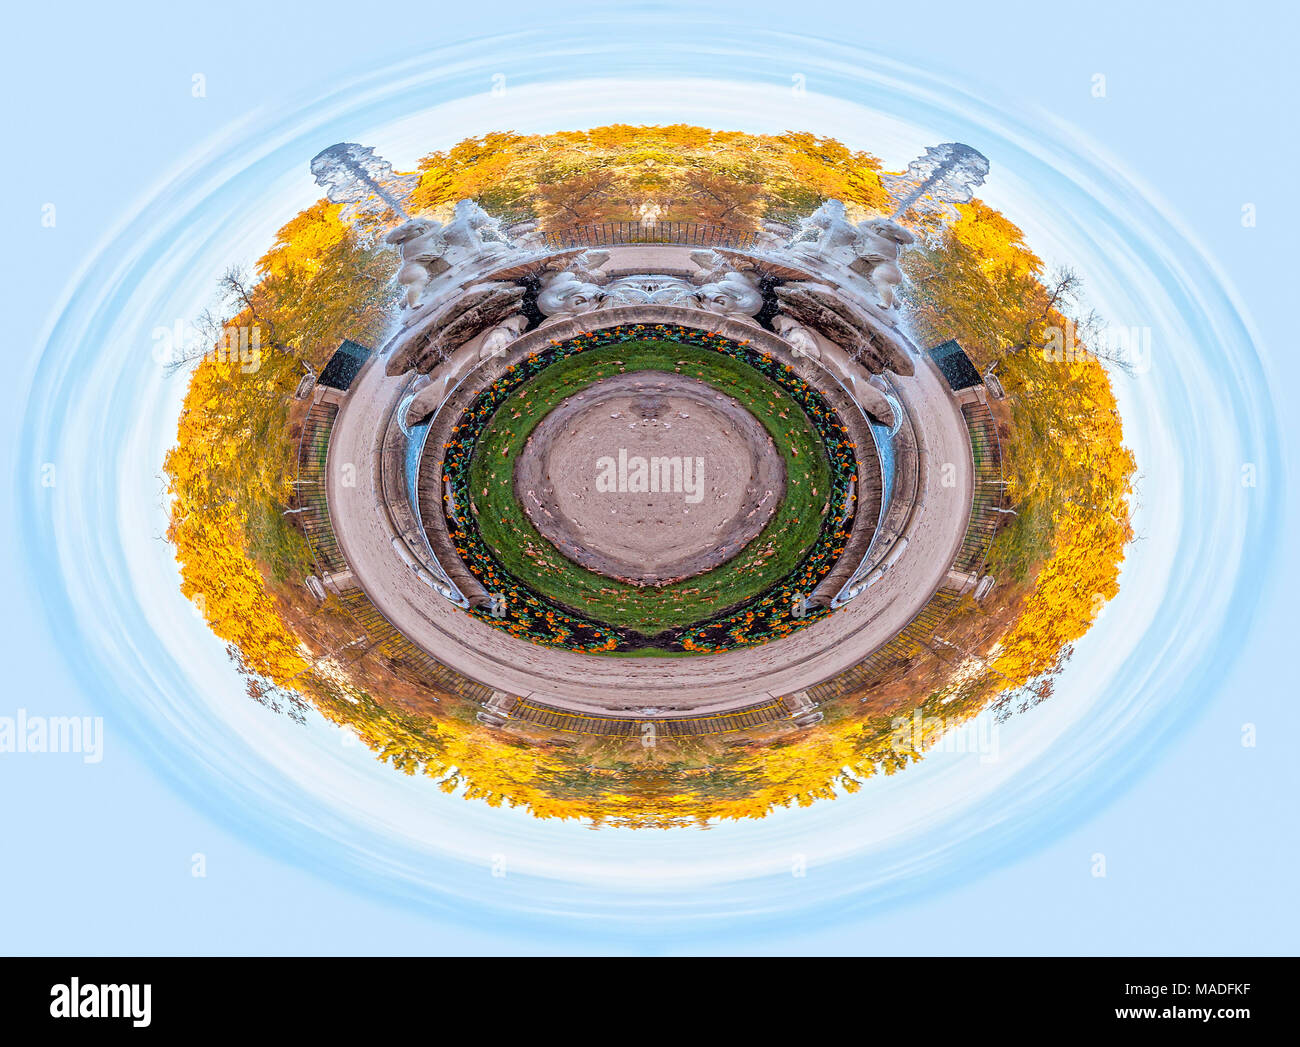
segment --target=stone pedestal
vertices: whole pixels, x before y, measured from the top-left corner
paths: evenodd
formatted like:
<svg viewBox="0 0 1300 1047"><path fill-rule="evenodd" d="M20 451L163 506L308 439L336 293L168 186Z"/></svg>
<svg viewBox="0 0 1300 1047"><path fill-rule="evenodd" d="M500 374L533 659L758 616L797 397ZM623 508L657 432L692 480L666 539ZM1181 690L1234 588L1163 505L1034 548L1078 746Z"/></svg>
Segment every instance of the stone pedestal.
<svg viewBox="0 0 1300 1047"><path fill-rule="evenodd" d="M489 726L498 727L505 726L510 717L510 713L517 701L515 697L500 691L494 691L482 710L477 713L476 718L479 723Z"/></svg>
<svg viewBox="0 0 1300 1047"><path fill-rule="evenodd" d="M790 712L791 718L796 726L802 728L810 727L824 719L823 714L810 699L806 691L800 691L784 697L782 701Z"/></svg>
<svg viewBox="0 0 1300 1047"><path fill-rule="evenodd" d="M337 595L342 595L345 591L357 588L357 583L353 573L349 568L341 571L325 574L321 580L325 589Z"/></svg>
<svg viewBox="0 0 1300 1047"><path fill-rule="evenodd" d="M974 591L979 581L977 574L950 569L944 581L944 587L953 591L961 596Z"/></svg>

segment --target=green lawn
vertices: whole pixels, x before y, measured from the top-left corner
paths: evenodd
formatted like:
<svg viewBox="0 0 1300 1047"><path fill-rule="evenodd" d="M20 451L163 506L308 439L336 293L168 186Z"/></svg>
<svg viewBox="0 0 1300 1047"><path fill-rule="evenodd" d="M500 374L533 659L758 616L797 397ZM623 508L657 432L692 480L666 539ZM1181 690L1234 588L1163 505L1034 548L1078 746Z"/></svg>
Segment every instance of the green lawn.
<svg viewBox="0 0 1300 1047"><path fill-rule="evenodd" d="M468 472L478 528L505 568L540 595L579 614L648 635L710 617L759 594L779 582L796 567L818 536L830 490L830 470L820 438L801 408L776 385L745 364L719 353L667 342L630 342L585 352L554 363L508 398L484 427ZM743 404L770 433L786 464L786 494L766 528L733 559L711 571L679 583L655 588L636 588L584 569L568 560L535 530L513 494L514 461L531 431L562 399L601 378L641 370L677 372L706 382Z"/></svg>

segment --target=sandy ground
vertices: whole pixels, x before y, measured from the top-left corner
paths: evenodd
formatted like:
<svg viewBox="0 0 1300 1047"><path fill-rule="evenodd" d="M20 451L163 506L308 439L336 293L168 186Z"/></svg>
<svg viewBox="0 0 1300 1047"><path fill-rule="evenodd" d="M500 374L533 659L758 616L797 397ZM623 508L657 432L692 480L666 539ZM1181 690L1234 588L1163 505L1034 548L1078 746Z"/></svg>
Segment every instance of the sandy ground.
<svg viewBox="0 0 1300 1047"><path fill-rule="evenodd" d="M562 402L535 427L516 463L515 491L537 530L571 560L591 570L635 584L661 585L710 570L733 557L767 525L785 491L784 462L765 429L738 401L693 378L657 371L645 371L604 379ZM648 465L664 458L676 461L667 469L646 470L644 484L637 485L637 458ZM646 484L663 490L630 490Z"/></svg>

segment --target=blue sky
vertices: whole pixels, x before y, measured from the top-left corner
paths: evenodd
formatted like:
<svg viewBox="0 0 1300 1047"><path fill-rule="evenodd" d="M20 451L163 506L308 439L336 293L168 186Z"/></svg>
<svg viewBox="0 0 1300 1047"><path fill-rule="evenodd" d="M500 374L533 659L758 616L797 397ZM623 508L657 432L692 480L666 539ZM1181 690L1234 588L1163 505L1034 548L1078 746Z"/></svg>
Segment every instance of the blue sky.
<svg viewBox="0 0 1300 1047"><path fill-rule="evenodd" d="M58 580L25 567L33 534L6 513L0 569L11 596L0 635L11 681L0 710L106 716L105 760L90 766L71 755L0 755L7 857L0 872L11 913L0 936L4 952L785 951L1254 953L1295 951L1297 918L1288 896L1295 862L1296 727L1289 610L1300 564L1290 550L1265 564L1249 546L1223 571L1259 590L1260 603L1227 678L1204 687L1184 680L1150 709L1118 708L1086 693L1108 689L1106 650L1079 650L1076 704L1006 728L1003 744L1019 758L966 822L981 833L926 843L945 865L919 894L852 892L881 873L843 841L846 830L885 815L840 801L772 819L757 832L675 837L657 851L615 835L554 831L443 797L424 805L417 783L376 783L363 756L320 727L297 733L242 706L213 729L195 712L153 698L149 669L136 668L137 692L122 692L123 674L93 671L112 632L119 592L86 584L77 613L104 626L98 633L47 620L41 598ZM788 39L789 63L771 59L770 29L852 41L950 81L1105 164L1114 160L1214 260L1252 331L1266 375L1287 373L1296 224L1288 204L1298 146L1277 115L1295 105L1295 14L1279 6L1183 7L1177 21L1127 5L1096 4L1073 12L1006 4L1005 13L931 3L921 28L897 5L756 4L743 9L767 81L749 94L685 79L672 54L701 6L620 5L639 42L618 70L626 89L509 90L508 107L495 115L467 72L463 104L444 107L438 125L389 113L357 126L399 162L410 162L433 133L458 137L496 116L516 127L604 106L736 118L814 64ZM183 26L172 7L141 5L130 20L97 10L56 28L23 13L3 76L6 96L24 103L7 121L29 160L5 167L5 242L21 263L7 272L8 371L26 378L84 264L141 200L217 142L233 151L290 112L366 73L511 26L608 18L611 5L493 5L492 25L470 9L449 10L391 35L359 26L355 5L314 4L296 14L253 5L194 10ZM679 882L670 903L708 905L735 865L776 866L815 838L837 859L820 907L817 865L802 883L737 897L768 907L763 916L625 934L585 909L619 852L637 877ZM219 653L177 624L165 590L170 557L149 510L169 404L179 393L156 380L107 407L114 418L151 415L151 427L126 428L116 464L134 496L114 523L133 533L136 564L155 546L158 574L116 574L167 636L192 644L191 673L222 682ZM1032 172L1009 147L995 159L988 195L1020 220L1043 253L1097 257L1090 285L1106 298L1109 283L1138 282L1145 258L1091 224L1025 204ZM407 831L439 836L440 853L420 857L453 895L485 905L445 903L435 891L387 890L380 844L353 834L333 812L402 802ZM1152 407L1144 472L1147 543L1188 533L1231 493L1168 468L1161 414ZM206 258L252 254L280 220L315 194L298 169L266 161L265 207L227 224ZM1038 750L1066 759L1087 728L1094 743L1125 749L1092 779L1079 767L1072 799L1034 805ZM1180 592L1168 579L1215 573L1201 561L1164 562L1148 548L1123 613L1134 632ZM32 445L26 383L6 382L2 458L29 497L45 450ZM972 769L936 760L909 781L883 783L870 802L932 813ZM253 822L248 805L281 774L298 789L329 772L296 820ZM485 867L495 833L547 886L533 903L527 878L499 905ZM821 93L810 75L808 125L852 138L856 113ZM867 147L905 162L916 127L880 118ZM1207 433L1251 408L1215 403L1213 374L1191 387ZM1264 435L1284 464L1298 427L1293 399L1275 388L1277 427ZM1206 531L1200 556L1236 554L1216 541L1250 531ZM213 231L200 221L179 225L178 253ZM192 702L206 713L240 697L217 687ZM1134 641L1130 656L1159 664L1172 650ZM507 84L528 63L498 42ZM1277 473L1260 478L1273 497L1295 503ZM1124 393L1139 413L1150 390L1139 381ZM176 272L177 285L201 287L208 273ZM107 435L82 412L85 444ZM45 202L59 207L54 230L39 224ZM190 96L194 72L207 76L206 98ZM1241 206L1256 204L1258 225L1242 228ZM1096 852L1107 855L1107 877L1089 875ZM189 875L194 853L206 855L207 877ZM1240 745L1245 722L1256 725L1258 746ZM1107 76L1104 100L1089 91L1095 73ZM324 838L349 861L322 861ZM107 352L100 388L116 390ZM154 650L141 639L120 660ZM637 80L664 82L652 99ZM1178 608L1193 629L1197 606ZM771 107L748 122L785 115Z"/></svg>

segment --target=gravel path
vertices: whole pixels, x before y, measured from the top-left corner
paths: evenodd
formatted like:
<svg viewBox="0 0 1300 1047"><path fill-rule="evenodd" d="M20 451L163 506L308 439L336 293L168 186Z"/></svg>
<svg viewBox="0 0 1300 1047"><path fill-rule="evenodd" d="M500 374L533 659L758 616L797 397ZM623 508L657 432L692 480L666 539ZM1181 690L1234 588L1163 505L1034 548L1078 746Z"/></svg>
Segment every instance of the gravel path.
<svg viewBox="0 0 1300 1047"><path fill-rule="evenodd" d="M916 375L897 382L906 406L925 436L929 461L918 497L920 513L905 551L881 581L848 606L790 636L756 648L688 658L604 658L545 648L514 638L462 612L419 582L394 551L387 519L378 494L375 452L404 379L385 376L382 359L372 359L355 382L335 425L329 453L327 491L334 529L348 561L373 602L402 632L447 665L501 690L579 712L635 712L650 707L669 713L707 713L799 691L857 663L899 632L941 584L963 538L972 495L972 463L966 427L943 379L927 357L916 359Z"/></svg>

